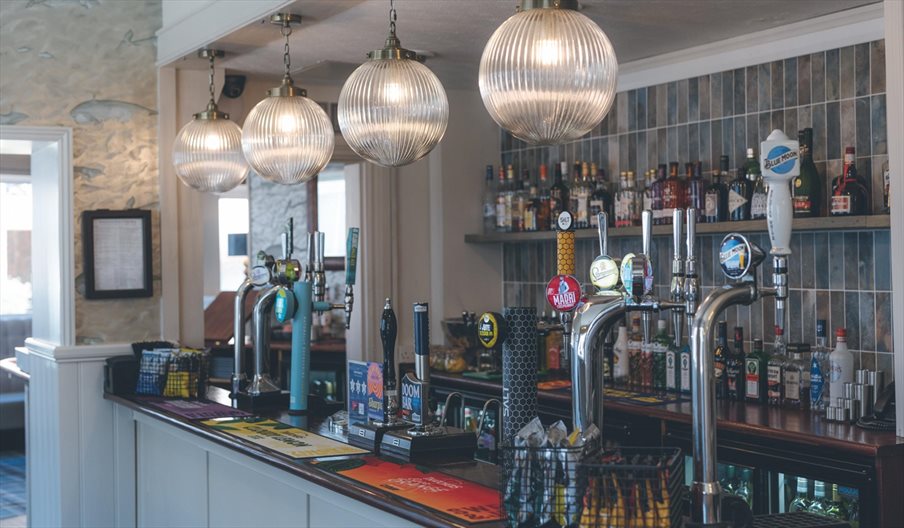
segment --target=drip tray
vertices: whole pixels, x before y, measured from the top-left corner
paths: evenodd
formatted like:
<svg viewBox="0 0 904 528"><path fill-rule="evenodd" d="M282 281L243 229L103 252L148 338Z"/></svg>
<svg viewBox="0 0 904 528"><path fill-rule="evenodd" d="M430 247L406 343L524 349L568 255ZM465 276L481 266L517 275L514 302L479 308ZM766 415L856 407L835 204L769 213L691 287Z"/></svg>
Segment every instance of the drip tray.
<svg viewBox="0 0 904 528"><path fill-rule="evenodd" d="M849 523L828 517L807 512L794 512L790 513L754 516L753 528L851 528Z"/></svg>

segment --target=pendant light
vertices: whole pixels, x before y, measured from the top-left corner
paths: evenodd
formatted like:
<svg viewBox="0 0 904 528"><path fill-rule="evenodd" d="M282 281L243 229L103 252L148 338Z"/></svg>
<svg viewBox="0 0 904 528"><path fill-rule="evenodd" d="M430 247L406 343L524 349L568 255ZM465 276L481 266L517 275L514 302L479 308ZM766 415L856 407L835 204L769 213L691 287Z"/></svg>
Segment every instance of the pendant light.
<svg viewBox="0 0 904 528"><path fill-rule="evenodd" d="M242 131L239 126L229 119L228 114L219 111L215 102L214 85L214 59L225 56L222 50L203 49L198 52L199 57L209 59L209 91L210 99L205 111L193 115L193 119L181 129L173 146L173 163L176 174L184 184L198 191L220 193L233 189L246 178L249 168L242 153L241 144Z"/></svg>
<svg viewBox="0 0 904 528"><path fill-rule="evenodd" d="M607 36L596 23L577 11L577 0L522 0L522 9L503 23L490 38L483 52L479 68L479 87L484 104L493 119L516 137L531 144L552 145L574 140L586 134L605 117L615 97L618 66L614 50Z"/></svg>
<svg viewBox="0 0 904 528"><path fill-rule="evenodd" d="M390 6L389 35L383 48L368 53L369 59L352 73L342 88L338 103L338 121L343 135L351 148L362 158L382 166L397 167L410 164L426 156L442 139L448 123L448 100L442 84L433 72L421 63L425 58L402 47L396 33L396 11L392 0Z"/></svg>
<svg viewBox="0 0 904 528"><path fill-rule="evenodd" d="M281 26L281 33L285 39L284 50L284 75L281 85L268 91L268 96L252 109L245 120L241 142L245 157L253 169L266 180L287 185L305 182L317 175L332 157L335 139L332 123L326 113L318 104L306 97L306 91L296 87L290 75L289 37L293 31L290 25L300 23L302 17L292 14L278 14L270 16L271 23Z"/></svg>

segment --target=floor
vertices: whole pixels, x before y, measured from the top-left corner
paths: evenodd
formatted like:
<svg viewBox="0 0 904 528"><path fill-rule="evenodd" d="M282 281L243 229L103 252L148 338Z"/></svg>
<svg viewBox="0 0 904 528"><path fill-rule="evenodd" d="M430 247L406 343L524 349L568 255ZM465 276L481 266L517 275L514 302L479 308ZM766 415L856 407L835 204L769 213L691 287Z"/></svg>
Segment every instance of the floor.
<svg viewBox="0 0 904 528"><path fill-rule="evenodd" d="M17 528L26 526L26 490L25 481L26 469L25 464L26 460L24 452L16 450L17 451L0 451L0 528Z"/></svg>

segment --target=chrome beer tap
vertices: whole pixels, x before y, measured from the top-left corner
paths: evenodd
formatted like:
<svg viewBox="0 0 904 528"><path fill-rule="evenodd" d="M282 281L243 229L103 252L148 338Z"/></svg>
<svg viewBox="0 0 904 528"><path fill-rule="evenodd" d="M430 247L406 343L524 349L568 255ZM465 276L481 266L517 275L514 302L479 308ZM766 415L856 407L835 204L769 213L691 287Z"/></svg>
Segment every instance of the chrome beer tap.
<svg viewBox="0 0 904 528"><path fill-rule="evenodd" d="M670 301L680 304L685 301L685 263L682 259L682 250L681 252L684 210L677 208L673 210L673 247L672 274L670 286ZM675 344L680 347L682 342L683 329L685 325L685 310L681 308L676 308L671 311ZM696 214L694 209L688 209L688 218L692 217L690 213Z"/></svg>
<svg viewBox="0 0 904 528"><path fill-rule="evenodd" d="M245 326L245 301L253 289L262 287L270 282L275 264L275 259L262 251L257 254L258 264L252 267L248 276L238 287L234 301L234 368L231 380L232 394L233 400L245 386L246 376L244 370Z"/></svg>

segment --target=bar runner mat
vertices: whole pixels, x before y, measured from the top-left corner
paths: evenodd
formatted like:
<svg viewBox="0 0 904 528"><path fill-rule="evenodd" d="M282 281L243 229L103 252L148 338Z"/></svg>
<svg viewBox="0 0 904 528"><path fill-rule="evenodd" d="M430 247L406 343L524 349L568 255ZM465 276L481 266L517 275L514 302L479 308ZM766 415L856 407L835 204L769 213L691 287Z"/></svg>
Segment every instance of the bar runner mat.
<svg viewBox="0 0 904 528"><path fill-rule="evenodd" d="M295 459L361 454L369 452L304 430L299 428L272 420L258 417L248 418L225 418L202 421L204 425Z"/></svg>
<svg viewBox="0 0 904 528"><path fill-rule="evenodd" d="M505 520L498 490L413 464L392 462L380 459L374 456L358 457L360 458L326 461L311 461L312 465L324 470L384 491L469 523L475 523Z"/></svg>
<svg viewBox="0 0 904 528"><path fill-rule="evenodd" d="M604 398L608 400L626 404L631 404L641 406L653 406L690 401L690 397L686 395L671 393L640 392L632 390L619 388L604 387ZM553 380L538 383L538 389L542 390L560 392L569 392L571 387L571 382L566 380Z"/></svg>
<svg viewBox="0 0 904 528"><path fill-rule="evenodd" d="M248 417L252 415L247 412L214 402L190 400L171 400L156 398L139 397L138 400L157 408L177 415L189 420L206 420L227 417Z"/></svg>

